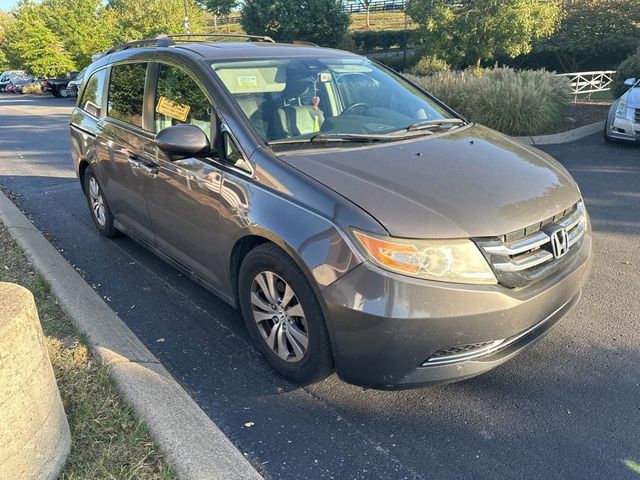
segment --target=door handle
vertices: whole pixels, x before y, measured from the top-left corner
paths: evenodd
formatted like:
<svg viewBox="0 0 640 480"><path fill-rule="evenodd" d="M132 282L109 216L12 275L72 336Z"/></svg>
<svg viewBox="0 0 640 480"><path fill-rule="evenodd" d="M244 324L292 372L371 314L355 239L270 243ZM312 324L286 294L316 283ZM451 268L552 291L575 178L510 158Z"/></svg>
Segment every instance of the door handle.
<svg viewBox="0 0 640 480"><path fill-rule="evenodd" d="M157 165L145 162L135 155L131 155L128 157L128 161L132 169L137 170L148 176L152 177L152 178L157 176L159 172L159 168Z"/></svg>
<svg viewBox="0 0 640 480"><path fill-rule="evenodd" d="M149 176L153 178L157 176L159 172L159 167L156 165L150 164L144 163L146 162L141 162L139 168L142 172Z"/></svg>

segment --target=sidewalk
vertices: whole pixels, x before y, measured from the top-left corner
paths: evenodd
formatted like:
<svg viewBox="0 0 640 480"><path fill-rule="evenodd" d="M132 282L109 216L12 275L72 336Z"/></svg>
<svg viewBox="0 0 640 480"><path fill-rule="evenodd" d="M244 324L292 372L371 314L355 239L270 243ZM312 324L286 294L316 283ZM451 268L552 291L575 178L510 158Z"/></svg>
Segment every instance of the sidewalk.
<svg viewBox="0 0 640 480"><path fill-rule="evenodd" d="M140 419L145 423L154 439L168 458L178 477L187 480L248 480L263 478L152 354L120 319L6 196L0 192L0 218L35 267L49 283L53 293L78 330L86 336L95 357L107 366L118 389Z"/></svg>

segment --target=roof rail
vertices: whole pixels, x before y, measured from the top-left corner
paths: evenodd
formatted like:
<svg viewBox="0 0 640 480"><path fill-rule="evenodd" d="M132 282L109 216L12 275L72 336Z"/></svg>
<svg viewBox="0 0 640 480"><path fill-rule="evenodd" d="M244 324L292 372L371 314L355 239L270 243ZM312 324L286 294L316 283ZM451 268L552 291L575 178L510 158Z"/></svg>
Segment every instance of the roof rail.
<svg viewBox="0 0 640 480"><path fill-rule="evenodd" d="M137 40L124 43L117 45L107 50L103 55L106 55L114 53L118 51L125 50L131 48L146 46L156 46L165 47L170 46L176 44L171 39L166 36L159 36L153 39L149 39Z"/></svg>
<svg viewBox="0 0 640 480"><path fill-rule="evenodd" d="M178 34L162 35L157 38L163 38L180 41L184 41L189 42L188 37L207 38L211 37L214 38L245 38L254 41L260 41L272 43L276 43L272 38L268 36L264 36L241 34L221 34L223 33L195 34L190 33L186 34Z"/></svg>
<svg viewBox="0 0 640 480"><path fill-rule="evenodd" d="M295 45L299 45L308 46L317 47L319 46L315 43L309 41L301 40L294 40L292 43Z"/></svg>
<svg viewBox="0 0 640 480"><path fill-rule="evenodd" d="M190 34L162 34L152 39L146 39L131 41L117 45L100 54L100 57L131 48L149 46L168 47L174 45L178 42L194 42L203 40L190 40L189 37L204 38L246 38L255 41L260 41L274 43L276 42L270 37L264 36L237 34Z"/></svg>

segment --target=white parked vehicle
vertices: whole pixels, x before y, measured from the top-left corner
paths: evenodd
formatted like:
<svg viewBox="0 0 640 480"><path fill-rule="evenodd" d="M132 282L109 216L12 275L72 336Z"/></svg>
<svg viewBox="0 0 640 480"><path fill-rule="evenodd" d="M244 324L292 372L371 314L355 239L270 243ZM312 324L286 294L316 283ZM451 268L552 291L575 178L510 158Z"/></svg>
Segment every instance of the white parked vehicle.
<svg viewBox="0 0 640 480"><path fill-rule="evenodd" d="M4 72L0 76L0 92L5 91L7 86L11 83L15 83L15 81L19 80L27 76L27 73L21 70L9 70Z"/></svg>
<svg viewBox="0 0 640 480"><path fill-rule="evenodd" d="M625 85L630 87L628 91L612 104L605 126L605 130L604 134L607 141L615 141L620 140L627 141L640 142L640 79L630 78L625 81Z"/></svg>

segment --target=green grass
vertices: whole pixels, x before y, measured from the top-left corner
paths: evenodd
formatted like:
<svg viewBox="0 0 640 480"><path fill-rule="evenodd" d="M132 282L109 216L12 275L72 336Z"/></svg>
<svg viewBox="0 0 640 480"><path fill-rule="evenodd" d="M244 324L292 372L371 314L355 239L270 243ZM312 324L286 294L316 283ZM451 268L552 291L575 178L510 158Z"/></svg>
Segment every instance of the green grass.
<svg viewBox="0 0 640 480"><path fill-rule="evenodd" d="M164 480L176 478L170 467L151 438L145 426L135 418L131 409L122 399L117 392L106 367L93 359L85 341L76 330L51 293L47 282L30 264L3 224L0 222L0 281L16 283L29 289L34 296L45 335L48 350L70 425L72 440L72 448L67 464L60 477L61 480L93 480L97 479L138 480Z"/></svg>
<svg viewBox="0 0 640 480"><path fill-rule="evenodd" d="M612 101L616 99L612 91L606 91L602 92L597 92L590 94L584 94L578 95L578 100L602 101Z"/></svg>
<svg viewBox="0 0 640 480"><path fill-rule="evenodd" d="M633 460L629 459L625 459L623 463L632 471L635 473L640 475L640 464L639 464Z"/></svg>

